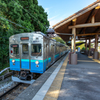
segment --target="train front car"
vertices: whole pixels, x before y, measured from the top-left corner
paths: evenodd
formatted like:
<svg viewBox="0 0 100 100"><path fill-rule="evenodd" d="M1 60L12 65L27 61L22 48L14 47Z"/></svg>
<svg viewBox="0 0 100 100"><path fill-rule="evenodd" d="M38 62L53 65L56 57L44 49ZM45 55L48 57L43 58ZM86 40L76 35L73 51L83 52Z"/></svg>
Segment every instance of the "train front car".
<svg viewBox="0 0 100 100"><path fill-rule="evenodd" d="M13 70L14 73L12 78L14 82L15 81L19 81L18 82L23 80L26 81L30 81L28 80L32 81L33 77L37 75L36 73L38 73L42 74L44 72L43 67L43 36L42 34L37 32L38 33L23 33L14 35L9 38L9 47L10 63L10 70ZM19 79L21 80L18 80Z"/></svg>

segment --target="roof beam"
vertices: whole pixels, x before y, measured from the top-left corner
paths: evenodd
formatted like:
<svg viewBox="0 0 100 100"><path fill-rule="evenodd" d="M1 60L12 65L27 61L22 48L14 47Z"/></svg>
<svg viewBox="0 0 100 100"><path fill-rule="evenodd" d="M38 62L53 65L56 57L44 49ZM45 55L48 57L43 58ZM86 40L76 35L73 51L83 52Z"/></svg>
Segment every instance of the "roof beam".
<svg viewBox="0 0 100 100"><path fill-rule="evenodd" d="M53 26L54 29L56 29L65 24L76 18L77 18L82 15L91 10L98 6L98 3L92 5L88 7L87 7L76 13L62 21Z"/></svg>
<svg viewBox="0 0 100 100"><path fill-rule="evenodd" d="M89 38L79 38L75 40L83 40L94 39L91 37L87 37Z"/></svg>
<svg viewBox="0 0 100 100"><path fill-rule="evenodd" d="M70 26L68 27L69 29L76 28L82 28L89 27L93 27L100 26L100 22L95 22L97 23L92 23L80 24L74 26Z"/></svg>
<svg viewBox="0 0 100 100"><path fill-rule="evenodd" d="M95 16L98 10L98 8L95 12L95 8L93 9L92 9L86 21L85 22L85 23L89 23L90 19L91 21L92 16ZM84 28L82 28L79 33L80 34L81 34ZM86 29L86 28L85 27L85 29Z"/></svg>
<svg viewBox="0 0 100 100"><path fill-rule="evenodd" d="M85 34L78 34L75 36L84 36L95 35L99 35L100 33L87 33Z"/></svg>
<svg viewBox="0 0 100 100"><path fill-rule="evenodd" d="M72 36L74 34L68 33L58 33L56 32L57 35L67 35Z"/></svg>
<svg viewBox="0 0 100 100"><path fill-rule="evenodd" d="M99 32L100 28L100 27L97 27L93 33L95 33Z"/></svg>

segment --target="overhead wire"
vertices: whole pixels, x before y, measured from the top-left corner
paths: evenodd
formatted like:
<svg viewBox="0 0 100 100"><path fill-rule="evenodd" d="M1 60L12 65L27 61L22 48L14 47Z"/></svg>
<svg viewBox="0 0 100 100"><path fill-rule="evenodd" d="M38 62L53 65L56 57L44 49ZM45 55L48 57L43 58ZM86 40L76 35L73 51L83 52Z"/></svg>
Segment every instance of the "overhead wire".
<svg viewBox="0 0 100 100"><path fill-rule="evenodd" d="M12 21L7 19L0 16L0 18L7 21L20 27L21 27L30 31L32 31L32 30L25 27Z"/></svg>
<svg viewBox="0 0 100 100"><path fill-rule="evenodd" d="M0 18L9 22L13 24L15 24L15 25L28 30L30 31L34 31L23 26L12 21L7 19L0 16ZM9 37L4 37L0 36L0 38L4 38L7 39Z"/></svg>

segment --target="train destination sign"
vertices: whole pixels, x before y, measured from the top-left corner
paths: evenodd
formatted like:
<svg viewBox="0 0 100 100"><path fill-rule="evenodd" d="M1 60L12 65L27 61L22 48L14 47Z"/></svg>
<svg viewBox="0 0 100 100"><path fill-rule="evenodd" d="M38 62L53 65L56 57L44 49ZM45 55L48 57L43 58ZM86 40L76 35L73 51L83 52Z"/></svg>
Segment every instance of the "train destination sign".
<svg viewBox="0 0 100 100"><path fill-rule="evenodd" d="M21 40L29 40L29 37L21 37Z"/></svg>
<svg viewBox="0 0 100 100"><path fill-rule="evenodd" d="M12 44L11 47L18 47L18 44Z"/></svg>

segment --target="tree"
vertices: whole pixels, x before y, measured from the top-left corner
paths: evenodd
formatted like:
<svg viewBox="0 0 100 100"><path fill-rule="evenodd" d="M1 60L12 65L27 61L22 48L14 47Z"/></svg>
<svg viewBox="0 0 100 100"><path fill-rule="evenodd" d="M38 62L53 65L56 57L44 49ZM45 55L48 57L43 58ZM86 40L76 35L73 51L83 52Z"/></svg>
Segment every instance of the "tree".
<svg viewBox="0 0 100 100"><path fill-rule="evenodd" d="M62 38L57 36L57 37L52 38L54 39L58 42L63 43L61 44L66 44L66 43Z"/></svg>
<svg viewBox="0 0 100 100"><path fill-rule="evenodd" d="M14 34L17 34L25 32L36 31L40 31L44 33L46 32L46 31L49 26L49 21L47 20L47 16L48 16L46 12L44 11L43 7L38 5L38 1L36 0L0 0L0 59L1 63L0 61L0 66L3 66L4 63L9 61L9 37Z"/></svg>

